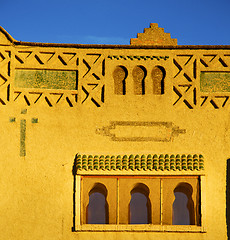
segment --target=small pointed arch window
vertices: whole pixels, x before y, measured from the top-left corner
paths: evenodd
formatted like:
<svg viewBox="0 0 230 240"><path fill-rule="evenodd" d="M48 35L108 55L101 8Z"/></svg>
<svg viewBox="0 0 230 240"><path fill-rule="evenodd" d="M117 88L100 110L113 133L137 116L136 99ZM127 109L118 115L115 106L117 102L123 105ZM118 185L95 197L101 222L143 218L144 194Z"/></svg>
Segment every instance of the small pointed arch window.
<svg viewBox="0 0 230 240"><path fill-rule="evenodd" d="M87 217L86 222L89 224L105 224L109 223L108 204L106 199L107 195L107 191L106 187L102 184L100 183L96 183L89 193L89 203L87 207Z"/></svg>
<svg viewBox="0 0 230 240"><path fill-rule="evenodd" d="M151 203L149 199L149 189L145 184L139 183L140 184L136 184L130 193L131 194L131 198L129 206L129 223L132 224L150 224L151 222Z"/></svg>
<svg viewBox="0 0 230 240"><path fill-rule="evenodd" d="M156 66L152 69L151 78L152 76L153 86L153 94L155 95L159 95L164 94L165 90L165 86L163 85L165 85L164 81L166 73L164 68L161 66Z"/></svg>
<svg viewBox="0 0 230 240"><path fill-rule="evenodd" d="M117 66L114 70L113 74L114 82L114 93L117 95L125 95L126 93L126 79L128 75L128 73L127 69L123 66Z"/></svg>
<svg viewBox="0 0 230 240"><path fill-rule="evenodd" d="M175 199L173 203L172 220L172 224L175 225L193 225L195 224L195 220L194 203L192 199L192 197L193 189L191 185L187 183L179 183L174 190Z"/></svg>

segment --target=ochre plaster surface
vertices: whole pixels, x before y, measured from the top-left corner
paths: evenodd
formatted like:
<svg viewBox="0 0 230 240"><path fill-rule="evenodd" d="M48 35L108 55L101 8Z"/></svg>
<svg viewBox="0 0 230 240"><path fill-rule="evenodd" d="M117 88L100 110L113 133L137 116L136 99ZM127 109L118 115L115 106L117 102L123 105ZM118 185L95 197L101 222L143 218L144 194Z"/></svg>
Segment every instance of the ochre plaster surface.
<svg viewBox="0 0 230 240"><path fill-rule="evenodd" d="M225 88L217 87L218 91L201 92L200 76L201 72L230 72L230 46L132 46L78 45L21 43L13 39L1 27L0 32L0 140L1 144L0 185L0 231L2 240L59 240L117 239L206 240L227 239L226 208L230 206L226 201L226 183L227 161L230 155L230 121L229 102L230 92L220 90ZM87 199L87 193L83 189L90 189L92 182L86 182L81 191L81 176L94 175L94 170L76 173L74 167L76 154L105 156L154 154L161 155L202 155L204 159L204 170L200 171L180 170L170 171L164 170L150 171L147 175L183 177L194 175L201 177L201 226L144 225L140 226L94 226L80 225ZM29 86L14 85L17 70L30 70L77 71L76 89L72 90L48 88L29 88ZM113 72L117 66L124 66L127 70L125 95L114 94L114 83ZM145 95L135 95L132 71L137 65L145 68ZM164 68L165 74L162 94L154 94L154 84L152 80L152 69L157 66ZM105 176L126 175L126 171L120 170L109 171L101 170L100 175ZM129 171L128 176L146 176L146 170ZM126 196L125 180L122 180L119 195ZM102 181L112 189L116 187L110 178ZM150 198L160 201L154 194L154 186L150 190ZM115 122L124 123L108 129ZM127 186L134 184L135 180L128 180ZM113 205L113 201L108 194L108 202ZM149 178L145 183L150 181L149 186L154 185ZM157 219L160 212L155 212ZM119 214L123 218L124 211ZM95 169L95 175L100 178Z"/></svg>

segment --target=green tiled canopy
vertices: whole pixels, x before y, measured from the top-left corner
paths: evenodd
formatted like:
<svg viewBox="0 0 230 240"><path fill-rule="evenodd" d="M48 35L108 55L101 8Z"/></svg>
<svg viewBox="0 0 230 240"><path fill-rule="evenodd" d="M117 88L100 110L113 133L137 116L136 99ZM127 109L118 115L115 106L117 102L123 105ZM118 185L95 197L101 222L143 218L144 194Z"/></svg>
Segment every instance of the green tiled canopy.
<svg viewBox="0 0 230 240"><path fill-rule="evenodd" d="M102 155L98 156L98 155L93 156L91 155L83 155L77 154L75 160L76 170L83 170L87 171L96 170L104 170L108 171L115 170L120 170L125 171L123 170L144 171L159 171L157 170L166 171L180 171L184 170L195 171L204 170L204 163L203 156L195 154L195 155L168 155L169 154L163 155L164 154L158 155L150 155L152 154L146 155L122 155L124 156L118 155L117 156L111 155L105 155L107 156Z"/></svg>

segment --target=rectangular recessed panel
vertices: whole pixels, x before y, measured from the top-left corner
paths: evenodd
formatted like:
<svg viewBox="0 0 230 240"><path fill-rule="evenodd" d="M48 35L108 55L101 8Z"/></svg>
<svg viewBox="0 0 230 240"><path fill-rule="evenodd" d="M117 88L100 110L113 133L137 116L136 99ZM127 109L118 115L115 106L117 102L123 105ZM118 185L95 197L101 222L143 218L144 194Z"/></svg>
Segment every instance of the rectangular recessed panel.
<svg viewBox="0 0 230 240"><path fill-rule="evenodd" d="M203 92L230 92L230 72L201 72L200 79L200 91Z"/></svg>
<svg viewBox="0 0 230 240"><path fill-rule="evenodd" d="M57 89L72 90L76 90L77 82L77 73L76 71L72 71L50 70L30 70L18 69L16 70L15 71L15 76L14 83L15 87L22 88L31 88L52 89Z"/></svg>

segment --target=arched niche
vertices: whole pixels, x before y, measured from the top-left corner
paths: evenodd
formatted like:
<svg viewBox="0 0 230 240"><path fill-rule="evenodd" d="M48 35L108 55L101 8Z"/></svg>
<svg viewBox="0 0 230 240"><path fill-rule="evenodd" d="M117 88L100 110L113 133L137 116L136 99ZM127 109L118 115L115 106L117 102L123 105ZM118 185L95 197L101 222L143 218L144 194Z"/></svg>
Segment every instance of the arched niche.
<svg viewBox="0 0 230 240"><path fill-rule="evenodd" d="M107 195L107 191L106 186L100 183L95 183L95 184L89 193L89 202L87 206L86 214L87 218L86 220L87 224L107 224L109 223L108 204L106 199Z"/></svg>
<svg viewBox="0 0 230 240"><path fill-rule="evenodd" d="M172 210L172 224L175 225L193 225L195 224L195 220L194 203L192 199L192 197L193 189L191 185L187 183L179 183L174 190L175 199L173 203Z"/></svg>
<svg viewBox="0 0 230 240"><path fill-rule="evenodd" d="M145 93L145 80L147 73L146 69L142 66L135 66L132 72L134 87L134 94L137 95L144 95Z"/></svg>
<svg viewBox="0 0 230 240"><path fill-rule="evenodd" d="M166 73L164 68L160 66L156 66L152 69L151 76L153 83L153 94L155 95L159 95L164 94L165 90L165 85L164 81Z"/></svg>
<svg viewBox="0 0 230 240"><path fill-rule="evenodd" d="M129 224L150 224L151 222L151 203L149 199L149 189L145 184L139 183L134 186L130 193L131 195L131 199L129 205Z"/></svg>
<svg viewBox="0 0 230 240"><path fill-rule="evenodd" d="M123 66L117 66L114 70L113 74L114 82L114 93L117 95L125 95L126 93L126 79L128 75L128 73L127 69Z"/></svg>

